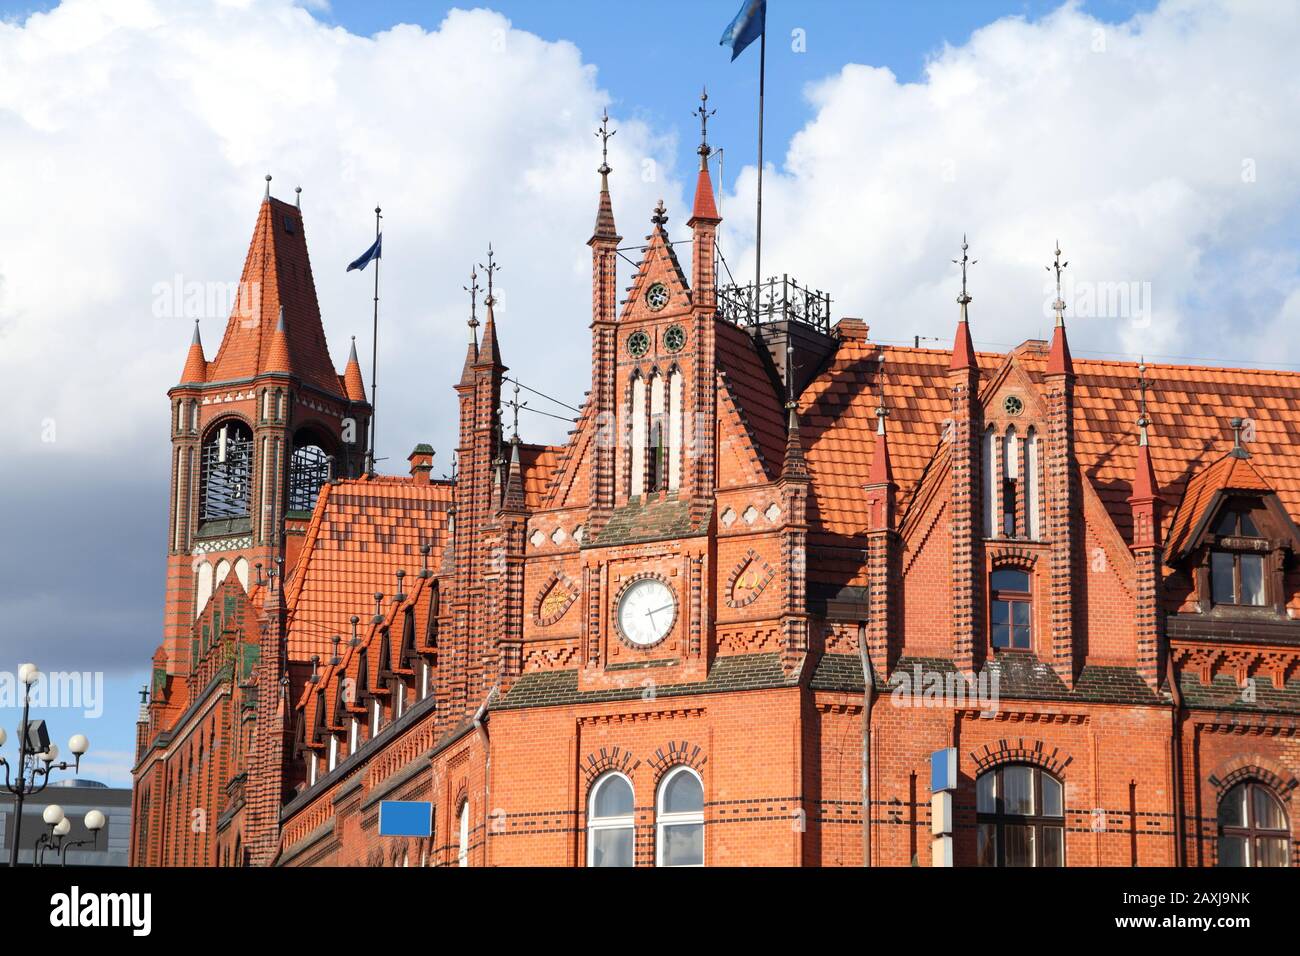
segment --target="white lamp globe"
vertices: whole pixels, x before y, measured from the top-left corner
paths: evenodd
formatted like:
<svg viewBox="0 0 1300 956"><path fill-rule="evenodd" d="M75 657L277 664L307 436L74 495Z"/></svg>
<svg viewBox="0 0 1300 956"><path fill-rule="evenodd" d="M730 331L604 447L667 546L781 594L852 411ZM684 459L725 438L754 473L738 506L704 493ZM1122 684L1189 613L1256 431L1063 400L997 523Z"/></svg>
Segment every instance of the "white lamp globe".
<svg viewBox="0 0 1300 956"><path fill-rule="evenodd" d="M40 755L40 759L44 761L51 762L55 761L58 757L60 751L57 745L53 743L50 743L46 751Z"/></svg>
<svg viewBox="0 0 1300 956"><path fill-rule="evenodd" d="M39 670L35 664L31 663L23 663L18 670L19 682L25 685L33 683L39 675Z"/></svg>
<svg viewBox="0 0 1300 956"><path fill-rule="evenodd" d="M0 727L0 747L4 746L7 740L7 733L3 727Z"/></svg>
<svg viewBox="0 0 1300 956"><path fill-rule="evenodd" d="M53 828L53 835L61 837L66 836L71 830L71 821L65 817Z"/></svg>
<svg viewBox="0 0 1300 956"><path fill-rule="evenodd" d="M58 805L48 805L43 812L43 819L46 824L51 826L55 826L66 818L63 809Z"/></svg>
<svg viewBox="0 0 1300 956"><path fill-rule="evenodd" d="M103 812L97 809L93 809L86 814L84 818L85 827L92 832L102 829L106 824L106 818Z"/></svg>
<svg viewBox="0 0 1300 956"><path fill-rule="evenodd" d="M74 755L79 757L84 755L88 752L89 746L88 738L84 735L80 734L76 734L70 738L68 743L69 751Z"/></svg>

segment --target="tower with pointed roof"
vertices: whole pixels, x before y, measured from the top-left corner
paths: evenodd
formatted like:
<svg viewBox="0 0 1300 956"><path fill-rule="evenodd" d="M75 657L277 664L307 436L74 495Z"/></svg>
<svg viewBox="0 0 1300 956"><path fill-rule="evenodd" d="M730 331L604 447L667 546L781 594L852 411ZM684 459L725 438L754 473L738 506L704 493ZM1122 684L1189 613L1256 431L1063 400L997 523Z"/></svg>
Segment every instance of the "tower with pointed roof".
<svg viewBox="0 0 1300 956"><path fill-rule="evenodd" d="M232 573L249 592L274 569L291 565L319 486L331 477L355 473L364 457L369 410L354 349L342 376L334 367L327 348L311 271L301 208L271 197L269 176L237 292L220 346L210 362L205 357L197 322L179 383L171 389L173 446L167 596L164 639L167 674L187 674L190 628L217 586Z"/></svg>

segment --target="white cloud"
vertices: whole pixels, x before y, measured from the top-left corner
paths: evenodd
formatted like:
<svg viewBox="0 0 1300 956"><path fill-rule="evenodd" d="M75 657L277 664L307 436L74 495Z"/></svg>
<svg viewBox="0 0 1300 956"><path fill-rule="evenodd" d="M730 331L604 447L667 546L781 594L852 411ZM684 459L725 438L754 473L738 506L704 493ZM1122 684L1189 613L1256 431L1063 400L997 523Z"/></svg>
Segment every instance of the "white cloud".
<svg viewBox="0 0 1300 956"><path fill-rule="evenodd" d="M403 25L368 39L323 24L287 0L175 3L69 0L52 12L0 27L0 180L7 184L0 220L0 377L17 392L6 416L6 457L75 455L109 468L138 462L149 478L165 482L166 392L180 373L189 336L189 319L154 316L155 288L175 281L223 284L238 280L267 170L282 199L302 184L307 235L328 339L340 368L353 333L363 354L369 352L371 273L345 275L344 266L370 243L375 204L385 208L378 414L380 449L398 471L416 440L436 441L443 470L454 431L454 383L463 358L468 304L461 287L491 239L501 264L498 320L505 360L521 378L577 403L588 380L588 248L597 202L599 152L593 132L607 99L577 47L514 30L503 16L483 10L454 12L434 31ZM656 198L683 209L671 159L674 141L620 115L620 104L610 104L619 134L611 143L617 210L626 235L639 239ZM209 359L214 355L227 316L207 316L202 327ZM536 417L534 433L558 441L564 426ZM640 172L646 156L657 161L661 181L644 182Z"/></svg>
<svg viewBox="0 0 1300 956"><path fill-rule="evenodd" d="M814 116L791 143L780 171L767 170L764 185L764 271L793 273L836 296L836 314L862 315L882 340L934 334L948 347L956 317L957 257L963 231L980 263L971 271L972 325L977 341L1011 344L1051 333L1047 264L1058 236L1068 260L1071 341L1075 348L1300 362L1297 348L1261 333L1275 321L1297 280L1292 226L1300 185L1300 132L1291 120L1300 88L1292 54L1300 40L1300 9L1291 4L1174 0L1121 26L1101 24L1070 3L1035 24L1008 17L979 30L961 47L945 47L932 58L920 83L902 84L887 70L851 65L807 91ZM726 240L737 274L752 275L754 171L751 167L727 202ZM1131 293L1128 316L1117 316L1120 294ZM1150 292L1149 323L1141 312ZM1103 305L1087 315L1090 297Z"/></svg>

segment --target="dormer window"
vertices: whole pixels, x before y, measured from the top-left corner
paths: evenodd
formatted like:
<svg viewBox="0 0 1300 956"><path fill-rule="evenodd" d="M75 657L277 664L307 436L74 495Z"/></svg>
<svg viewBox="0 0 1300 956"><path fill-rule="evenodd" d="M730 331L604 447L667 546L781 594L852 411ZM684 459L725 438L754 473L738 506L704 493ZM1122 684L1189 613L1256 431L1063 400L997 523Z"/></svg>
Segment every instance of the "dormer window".
<svg viewBox="0 0 1300 956"><path fill-rule="evenodd" d="M1239 505L1220 512L1213 529L1213 540L1210 553L1210 573L1211 597L1214 605L1263 606L1267 603L1265 577L1265 560L1270 544L1261 533L1250 511Z"/></svg>

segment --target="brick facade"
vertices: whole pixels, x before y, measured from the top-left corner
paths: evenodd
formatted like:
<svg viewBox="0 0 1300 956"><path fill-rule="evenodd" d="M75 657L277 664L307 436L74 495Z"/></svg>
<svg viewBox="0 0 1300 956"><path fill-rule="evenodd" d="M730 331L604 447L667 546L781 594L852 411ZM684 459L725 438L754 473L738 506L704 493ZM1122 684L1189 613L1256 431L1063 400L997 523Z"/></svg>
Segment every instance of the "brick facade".
<svg viewBox="0 0 1300 956"><path fill-rule="evenodd" d="M1286 858L1298 865L1300 577L1292 570L1300 492L1287 423L1300 411L1300 374L1071 361L1063 322L1051 343L1028 342L1007 354L975 353L965 291L953 350L884 347L854 318L825 332L744 326L718 306L712 249L718 221L704 148L690 228L692 280L680 268L664 208L657 208L626 300L615 301L616 228L605 166L592 239L591 389L567 445L540 447L507 435L499 416L510 330L498 326L488 294L480 340L476 314L457 395L458 457L454 481L432 481L418 448L409 477L376 477L340 468L322 488L311 516L287 514L280 494L251 501L249 546L237 553L264 566L246 583L230 573L203 607L195 607L195 547L214 531L195 511L200 480L192 461L219 416L244 415L280 489L301 410L340 435L345 417L366 413L359 374L323 395L314 294L281 280L285 350L295 363L287 372L243 368L246 382L210 381L188 368L173 400L203 402L197 429L176 431L167 624L139 737L133 858L135 864L422 865L586 865L595 855L589 798L596 782L619 773L630 785L631 861L651 867L666 854L664 783L685 766L702 789L703 862L715 865L931 865L930 754L957 749L953 862L973 866L993 823L976 798L982 775L1021 765L1064 784L1062 806L1034 825L1061 830L1065 866L1214 865L1219 855L1218 803L1243 780L1263 785L1286 813ZM431 838L380 837L377 817L383 800L430 801L435 825ZM268 198L249 261L301 240L301 216ZM1215 599L1216 550L1246 562L1236 602ZM291 396L287 419L257 417L263 380ZM260 354L233 317L220 356ZM1257 516L1256 535L1216 531L1233 507ZM1246 600L1256 553L1264 555L1268 601ZM1254 443L1227 442L1231 416L1253 415ZM206 831L186 829L198 806L210 815ZM1146 406L1140 376L1161 382ZM271 236L291 214L292 236Z"/></svg>

